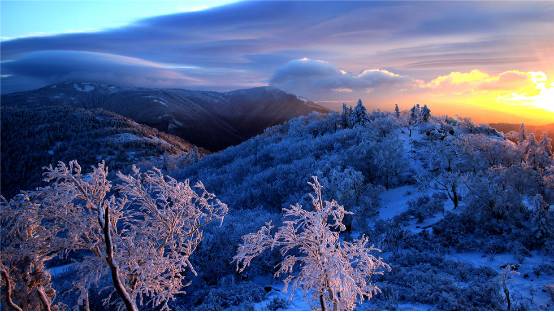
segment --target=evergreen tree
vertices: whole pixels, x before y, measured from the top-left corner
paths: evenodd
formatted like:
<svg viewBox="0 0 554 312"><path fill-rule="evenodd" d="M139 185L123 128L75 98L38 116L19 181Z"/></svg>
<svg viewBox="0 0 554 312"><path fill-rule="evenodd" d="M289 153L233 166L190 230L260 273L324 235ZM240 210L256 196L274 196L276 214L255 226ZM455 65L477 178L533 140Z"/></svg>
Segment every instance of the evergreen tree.
<svg viewBox="0 0 554 312"><path fill-rule="evenodd" d="M343 103L342 109L341 120L343 128L348 128L352 127L351 121L352 115L353 110L352 107L347 105L348 104Z"/></svg>
<svg viewBox="0 0 554 312"><path fill-rule="evenodd" d="M431 110L426 106L428 105L424 105L421 112L421 117L424 122L428 122L431 115Z"/></svg>
<svg viewBox="0 0 554 312"><path fill-rule="evenodd" d="M414 124L417 123L418 108L415 104L410 110L410 124Z"/></svg>
<svg viewBox="0 0 554 312"><path fill-rule="evenodd" d="M400 112L398 104L395 104L395 114L396 118L400 118Z"/></svg>
<svg viewBox="0 0 554 312"><path fill-rule="evenodd" d="M351 124L354 125L366 125L369 121L369 116L366 109L361 100L360 98L354 108L351 117Z"/></svg>
<svg viewBox="0 0 554 312"><path fill-rule="evenodd" d="M418 119L418 109L416 105L414 105L410 110L410 114L408 122L409 135L411 138L412 134L412 125L414 125L417 123Z"/></svg>

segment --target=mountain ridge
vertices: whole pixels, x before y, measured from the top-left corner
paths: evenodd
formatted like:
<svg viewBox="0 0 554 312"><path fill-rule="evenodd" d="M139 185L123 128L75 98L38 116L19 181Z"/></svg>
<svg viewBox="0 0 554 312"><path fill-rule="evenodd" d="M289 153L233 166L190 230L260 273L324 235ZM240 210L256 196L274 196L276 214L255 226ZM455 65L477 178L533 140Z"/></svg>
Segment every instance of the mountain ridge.
<svg viewBox="0 0 554 312"><path fill-rule="evenodd" d="M248 138L261 133L264 129L302 115L306 115L314 111L327 114L328 109L271 86L267 86L235 90L226 92L202 91L172 88L168 89L152 88L124 87L100 82L66 81L29 91L16 92L2 95L3 102L17 102L22 104L40 101L59 103L88 108L100 108L111 111L162 131L178 136L195 145L214 151L238 144Z"/></svg>

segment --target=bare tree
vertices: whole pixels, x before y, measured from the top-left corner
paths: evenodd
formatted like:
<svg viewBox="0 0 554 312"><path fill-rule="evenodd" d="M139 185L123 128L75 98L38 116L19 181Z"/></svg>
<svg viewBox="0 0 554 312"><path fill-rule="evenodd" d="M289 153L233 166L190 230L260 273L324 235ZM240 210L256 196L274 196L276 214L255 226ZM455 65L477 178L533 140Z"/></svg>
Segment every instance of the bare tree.
<svg viewBox="0 0 554 312"><path fill-rule="evenodd" d="M1 205L8 207L7 214L3 214L2 225L12 222L8 229L13 229L6 247L23 250L16 258L8 258L3 247L2 264L13 272L16 277L25 276L21 270L12 269L28 262L34 273L39 272L43 282L30 286L42 303L42 309L51 308L49 299L54 298L49 286L50 276L44 268L44 262L67 251L91 251L78 263L79 277L76 287L80 292L79 303L88 306L88 289L98 284L102 277L110 275L116 292L127 310L135 310L144 305L163 308L178 294L183 293L187 272L196 273L189 259L201 241L203 227L214 220L222 221L228 210L227 206L206 190L200 182L192 188L188 181L180 182L165 176L157 169L141 173L135 166L129 175L118 173L119 182L114 188L108 177L108 169L102 162L88 174L82 174L80 165L75 160L66 164L61 162L55 167L49 166L45 173L45 180L50 184L26 196L22 195L9 202L3 201ZM20 233L41 238L27 241ZM18 205L26 205L25 209L16 209ZM29 308L41 309L39 305L35 304ZM31 235L39 230L48 232ZM6 284L12 281L8 276ZM110 302L111 295L105 300Z"/></svg>
<svg viewBox="0 0 554 312"><path fill-rule="evenodd" d="M459 206L460 198L460 182L462 177L459 173L455 172L444 172L437 177L433 178L431 183L434 188L445 193L453 204L454 208L456 208Z"/></svg>
<svg viewBox="0 0 554 312"><path fill-rule="evenodd" d="M304 209L298 204L293 205L289 208L284 208L284 218L283 225L272 235L273 226L270 221L257 232L243 236L243 243L239 247L236 255L233 259L237 264L237 269L240 273L248 266L254 258L269 248L279 248L283 258L274 276L286 275L285 281L285 290L290 284L295 288L300 287L306 294L310 293L319 301L322 311L331 308L335 310L353 310L357 302L370 298L381 290L371 282L372 275L381 274L390 268L382 259L374 257L372 253L380 250L368 246L368 238L364 236L360 239L352 242L341 241L339 234L346 229L343 223L344 216L350 213L335 201L322 201L321 186L316 177L312 177L314 181L310 183L315 193L311 194L313 210L309 211Z"/></svg>

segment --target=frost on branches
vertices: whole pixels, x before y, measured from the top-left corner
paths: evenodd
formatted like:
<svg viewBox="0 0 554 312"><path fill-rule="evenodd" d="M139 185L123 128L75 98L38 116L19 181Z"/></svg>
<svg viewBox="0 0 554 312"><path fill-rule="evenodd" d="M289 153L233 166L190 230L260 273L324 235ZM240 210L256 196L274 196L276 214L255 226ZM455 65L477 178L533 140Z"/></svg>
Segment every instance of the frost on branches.
<svg viewBox="0 0 554 312"><path fill-rule="evenodd" d="M285 275L285 290L291 285L293 290L299 287L307 294L311 294L320 304L322 310L353 310L357 302L361 302L365 299L370 299L381 290L371 282L372 275L383 274L383 270L390 270L389 266L379 258L374 257L372 253L380 250L368 246L368 238L364 236L360 239L352 242L347 242L340 239L340 233L346 229L343 221L345 214L351 214L335 201L323 201L320 182L313 176L313 182L309 183L315 192L311 195L313 210L305 210L299 203L283 209L284 214L283 225L272 235L273 226L270 221L257 232L243 236L243 243L239 247L236 255L233 259L237 264L237 269L240 273L248 266L254 258L269 248L279 248L283 258L274 276Z"/></svg>
<svg viewBox="0 0 554 312"><path fill-rule="evenodd" d="M46 223L51 232L39 237L50 237L54 242L38 242L27 247L22 239L11 239L12 245L25 246L21 253L29 255L30 261L44 264L44 259L70 251L84 251L85 255L79 263L79 280L75 285L80 293L79 304L88 309L88 289L98 286L101 278L110 275L117 293L128 310L135 310L142 305L157 308L167 308L168 303L176 295L183 292L187 271L197 274L188 260L201 241L203 226L215 220L222 221L228 210L227 206L206 190L200 182L191 188L188 181L180 182L165 176L157 169L142 173L134 166L131 175L117 173L119 183L113 187L108 177L108 170L102 162L88 174L84 175L76 160L66 164L61 162L55 167L49 166L45 173L45 181L50 182L48 186L27 194L26 201L2 203L10 209L8 214L16 216L16 206L22 203L37 208L18 218L37 225L32 229L44 231L40 225ZM19 275L3 252L2 258L3 268L10 267L5 273L12 278ZM14 224L10 228L16 230L18 225ZM105 303L111 300L110 295ZM63 234L63 239L57 239Z"/></svg>

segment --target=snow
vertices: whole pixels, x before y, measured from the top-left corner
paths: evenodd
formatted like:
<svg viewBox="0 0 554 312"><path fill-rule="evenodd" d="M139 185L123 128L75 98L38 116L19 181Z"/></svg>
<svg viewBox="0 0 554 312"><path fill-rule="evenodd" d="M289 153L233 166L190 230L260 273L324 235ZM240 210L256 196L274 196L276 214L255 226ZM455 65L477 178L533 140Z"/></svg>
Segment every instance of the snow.
<svg viewBox="0 0 554 312"><path fill-rule="evenodd" d="M157 96L151 95L146 95L145 98L153 99L152 100L152 101L161 105L161 106L168 107L168 103L163 99Z"/></svg>
<svg viewBox="0 0 554 312"><path fill-rule="evenodd" d="M112 142L121 143L140 141L144 139L132 133L121 133L109 137L108 139L114 141Z"/></svg>
<svg viewBox="0 0 554 312"><path fill-rule="evenodd" d="M287 307L282 310L289 311L308 311L313 310L308 298L306 298L300 289L296 289L293 294L290 288L287 293L283 291L284 286L281 282L276 284L272 285L273 290L269 292L265 299L262 301L254 304L254 310L259 311L268 310L268 305L275 299L281 299L286 301Z"/></svg>
<svg viewBox="0 0 554 312"><path fill-rule="evenodd" d="M533 309L544 310L551 300L548 294L543 291L545 285L554 283L554 276L548 276L544 274L537 276L534 272L534 268L542 264L552 264L552 258L536 252L531 253L531 256L524 258L521 263L511 254L506 253L489 256L476 252L458 253L445 254L445 259L467 263L477 267L488 267L498 272L501 272L501 266L505 264L519 264L518 274L513 275L508 282L508 286L512 298L517 305L518 302L530 304Z"/></svg>
<svg viewBox="0 0 554 312"><path fill-rule="evenodd" d="M154 99L153 101L165 107L167 107L168 106L167 102L164 101L159 99Z"/></svg>
<svg viewBox="0 0 554 312"><path fill-rule="evenodd" d="M74 263L70 263L70 264L53 267L47 270L52 276L53 278L60 277L67 274L74 273L78 268L78 264Z"/></svg>
<svg viewBox="0 0 554 312"><path fill-rule="evenodd" d="M426 304L416 303L401 303L397 304L397 309L400 311L429 311L434 309L434 307L430 305Z"/></svg>
<svg viewBox="0 0 554 312"><path fill-rule="evenodd" d="M73 86L75 90L82 92L90 92L94 90L95 88L94 86L87 83L82 83L80 84L74 83Z"/></svg>
<svg viewBox="0 0 554 312"><path fill-rule="evenodd" d="M385 220L389 220L400 214L404 212L408 209L408 201L413 200L422 195L420 191L417 190L416 186L411 185L407 185L391 189L381 193L380 199L382 204L379 211L379 218Z"/></svg>

